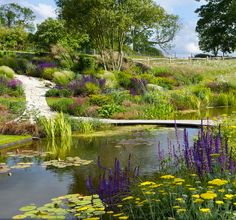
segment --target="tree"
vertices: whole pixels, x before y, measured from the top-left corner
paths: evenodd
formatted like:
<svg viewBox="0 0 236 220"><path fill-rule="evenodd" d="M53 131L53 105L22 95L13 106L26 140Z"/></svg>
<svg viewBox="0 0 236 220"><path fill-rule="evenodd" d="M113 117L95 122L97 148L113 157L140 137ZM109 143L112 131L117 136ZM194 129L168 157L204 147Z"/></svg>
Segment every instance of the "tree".
<svg viewBox="0 0 236 220"><path fill-rule="evenodd" d="M24 50L27 44L28 33L23 29L20 27L9 28L7 27L0 27L0 49L3 50Z"/></svg>
<svg viewBox="0 0 236 220"><path fill-rule="evenodd" d="M84 41L88 40L87 36L79 34L79 32L72 32L65 27L65 21L57 19L48 18L48 19L41 23L42 24L37 25L37 30L33 37L33 41L37 44L37 47L44 50L48 50L54 45L59 44L67 48L78 49Z"/></svg>
<svg viewBox="0 0 236 220"><path fill-rule="evenodd" d="M200 19L198 20L196 30L199 36L199 45L202 50L206 52L212 52L216 57L221 50L224 53L231 53L235 51L236 45L236 18L235 20L236 12L236 0L207 0L207 4L203 5L194 12L199 14Z"/></svg>
<svg viewBox="0 0 236 220"><path fill-rule="evenodd" d="M57 4L59 8L60 17L66 20L68 26L80 32L85 32L90 38L90 40L99 51L104 64L104 68L107 69L110 65L113 70L120 70L123 62L123 49L128 37L132 38L134 45L138 38L140 38L141 34L146 35L144 32L151 31L164 19L165 15L164 9L155 4L153 0L85 0L57 0Z"/></svg>
<svg viewBox="0 0 236 220"><path fill-rule="evenodd" d="M13 28L19 26L25 29L32 31L34 27L33 22L35 18L35 15L34 15L32 10L30 9L25 7L21 7L20 5L13 3L9 4L5 4L0 6L0 24L9 28Z"/></svg>

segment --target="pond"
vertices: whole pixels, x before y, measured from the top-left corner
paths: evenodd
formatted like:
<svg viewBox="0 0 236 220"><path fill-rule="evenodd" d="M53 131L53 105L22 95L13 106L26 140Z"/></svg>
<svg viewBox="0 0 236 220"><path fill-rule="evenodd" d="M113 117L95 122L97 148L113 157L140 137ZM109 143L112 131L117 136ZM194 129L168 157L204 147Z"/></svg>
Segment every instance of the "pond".
<svg viewBox="0 0 236 220"><path fill-rule="evenodd" d="M60 143L58 148L57 143L52 143L44 141L40 141L25 145L21 147L1 151L0 163L7 163L10 167L22 161L26 166L11 168L12 177L6 173L0 175L0 218L9 218L19 213L18 209L23 206L34 203L39 206L48 202L53 198L71 193L75 193L88 194L85 184L87 178L90 174L93 178L98 176L98 170L96 162L99 155L103 165L107 167L112 167L115 158L119 158L124 164L127 160L130 153L132 156L132 163L140 166L140 175L146 175L150 176L155 174L157 165L157 145L159 141L163 149L167 150L169 140L177 140L175 129L171 128L154 128L156 129L135 130L122 134L117 134L101 137L73 137L71 142ZM54 159L64 160L67 157L74 157L77 156L84 160L92 160L92 163L75 167L65 167L57 168L50 166L46 167L42 165L45 160ZM189 137L190 141L197 134L198 130L188 128ZM183 129L179 129L179 142L183 146ZM33 153L33 157L28 156ZM174 141L170 144L176 144ZM50 152L46 156L46 152Z"/></svg>

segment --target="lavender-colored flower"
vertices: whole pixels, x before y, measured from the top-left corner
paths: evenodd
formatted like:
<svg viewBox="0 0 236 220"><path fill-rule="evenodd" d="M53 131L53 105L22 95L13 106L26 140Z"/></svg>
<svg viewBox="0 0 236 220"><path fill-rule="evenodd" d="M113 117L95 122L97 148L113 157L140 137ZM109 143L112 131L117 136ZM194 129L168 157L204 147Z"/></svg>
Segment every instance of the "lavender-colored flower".
<svg viewBox="0 0 236 220"><path fill-rule="evenodd" d="M21 81L17 79L14 79L8 82L8 87L14 89L15 89L21 86L22 84L22 82Z"/></svg>

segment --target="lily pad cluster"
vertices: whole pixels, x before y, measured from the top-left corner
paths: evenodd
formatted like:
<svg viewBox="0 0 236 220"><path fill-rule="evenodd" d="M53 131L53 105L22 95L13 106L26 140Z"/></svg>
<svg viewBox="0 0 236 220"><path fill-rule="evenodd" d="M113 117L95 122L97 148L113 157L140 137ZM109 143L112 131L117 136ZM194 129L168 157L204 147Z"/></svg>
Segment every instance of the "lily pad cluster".
<svg viewBox="0 0 236 220"><path fill-rule="evenodd" d="M46 161L41 165L45 167L50 166L52 166L58 168L64 168L68 167L75 166L87 165L93 162L92 160L82 160L81 158L77 157L68 157L64 160L59 160L61 159L55 160Z"/></svg>
<svg viewBox="0 0 236 220"><path fill-rule="evenodd" d="M9 166L5 163L0 163L0 174L8 173L12 170L10 169L19 169L32 168L30 167L34 164L31 162L21 162L19 163L18 163L13 166Z"/></svg>
<svg viewBox="0 0 236 220"><path fill-rule="evenodd" d="M100 199L98 195L88 196L83 196L79 194L71 194L59 197L51 200L53 202L45 204L41 207L38 207L34 204L28 205L20 208L21 214L14 216L13 219L69 219L75 217L79 219L88 219L92 217L95 219L100 219L99 217L105 214L105 207Z"/></svg>
<svg viewBox="0 0 236 220"><path fill-rule="evenodd" d="M10 157L16 157L21 159L26 158L33 158L38 156L41 157L45 157L49 154L53 154L50 152L44 152L29 150L23 150L19 151L18 148L16 151L12 152L7 152L7 156Z"/></svg>

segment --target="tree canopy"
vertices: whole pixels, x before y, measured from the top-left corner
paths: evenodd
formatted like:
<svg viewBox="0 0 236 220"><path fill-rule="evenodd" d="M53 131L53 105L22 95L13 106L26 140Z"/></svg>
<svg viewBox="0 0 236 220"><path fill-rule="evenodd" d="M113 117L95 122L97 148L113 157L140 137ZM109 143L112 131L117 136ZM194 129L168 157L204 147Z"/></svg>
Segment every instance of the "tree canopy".
<svg viewBox="0 0 236 220"><path fill-rule="evenodd" d="M67 48L76 49L80 48L81 44L82 43L88 40L87 36L79 34L79 32L73 32L65 27L65 21L60 19L58 19L48 18L40 24L37 25L37 30L35 34L33 36L33 40L36 44L38 48L46 50L49 50L51 46L58 44L59 44Z"/></svg>
<svg viewBox="0 0 236 220"><path fill-rule="evenodd" d="M60 18L64 19L69 27L82 33L86 33L90 38L90 40L94 47L98 49L103 60L105 69L110 65L115 70L120 69L123 61L123 48L126 43L131 41L134 47L145 38L147 43L150 36L151 36L153 40L152 44L157 44L162 45L166 44L172 40L177 30L177 17L174 15L171 23L167 14L163 8L158 5L152 0L91 0L56 0L59 10ZM128 42L127 38L131 38Z"/></svg>
<svg viewBox="0 0 236 220"><path fill-rule="evenodd" d="M30 8L22 7L20 5L13 3L9 4L5 4L0 6L0 24L9 28L13 28L19 26L23 28L28 30L32 30L34 28L33 21L35 20L35 16L33 12Z"/></svg>
<svg viewBox="0 0 236 220"><path fill-rule="evenodd" d="M203 5L195 11L199 14L200 19L198 20L196 30L199 36L199 45L202 50L206 52L212 52L216 57L220 50L224 53L231 53L235 51L236 45L236 0L206 0L207 4Z"/></svg>

